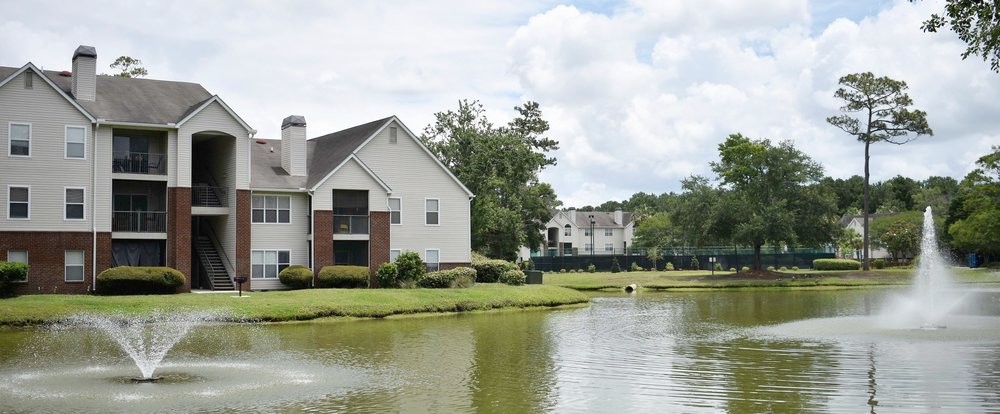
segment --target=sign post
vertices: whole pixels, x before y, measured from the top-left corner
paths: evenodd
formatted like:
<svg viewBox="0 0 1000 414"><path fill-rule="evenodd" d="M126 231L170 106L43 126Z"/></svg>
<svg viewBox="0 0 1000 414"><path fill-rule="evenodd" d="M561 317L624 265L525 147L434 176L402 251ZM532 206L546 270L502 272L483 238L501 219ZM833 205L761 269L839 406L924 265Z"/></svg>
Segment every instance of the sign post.
<svg viewBox="0 0 1000 414"><path fill-rule="evenodd" d="M715 256L710 256L708 260L712 269L711 275L712 274L714 277L714 270L717 259Z"/></svg>

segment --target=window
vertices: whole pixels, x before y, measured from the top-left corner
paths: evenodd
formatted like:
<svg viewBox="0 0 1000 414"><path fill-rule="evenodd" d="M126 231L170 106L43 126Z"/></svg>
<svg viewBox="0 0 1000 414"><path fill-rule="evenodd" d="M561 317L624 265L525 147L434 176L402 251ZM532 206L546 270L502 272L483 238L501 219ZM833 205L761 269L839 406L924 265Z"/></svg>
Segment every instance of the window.
<svg viewBox="0 0 1000 414"><path fill-rule="evenodd" d="M86 157L85 144L86 128L77 126L67 126L65 129L65 158L77 158L82 159Z"/></svg>
<svg viewBox="0 0 1000 414"><path fill-rule="evenodd" d="M585 246L585 251L588 252L592 251L593 249L593 245L589 243L586 243Z"/></svg>
<svg viewBox="0 0 1000 414"><path fill-rule="evenodd" d="M65 220L80 220L84 219L84 210L85 190L82 188L65 188Z"/></svg>
<svg viewBox="0 0 1000 414"><path fill-rule="evenodd" d="M8 189L8 199L9 203L8 214L8 219L30 219L30 207L30 187L18 187L10 186Z"/></svg>
<svg viewBox="0 0 1000 414"><path fill-rule="evenodd" d="M28 254L26 250L8 250L7 255L7 262L14 262L28 264ZM19 280L15 280L21 282L26 281L26 279L21 279Z"/></svg>
<svg viewBox="0 0 1000 414"><path fill-rule="evenodd" d="M290 198L287 196L270 196L254 195L252 198L252 206L251 210L253 223L290 223Z"/></svg>
<svg viewBox="0 0 1000 414"><path fill-rule="evenodd" d="M30 71L25 71L27 72L24 72L25 77L24 78L24 88L27 89L33 89L33 85L34 73Z"/></svg>
<svg viewBox="0 0 1000 414"><path fill-rule="evenodd" d="M389 127L389 143L392 144L397 144L398 140L397 129L396 127Z"/></svg>
<svg viewBox="0 0 1000 414"><path fill-rule="evenodd" d="M564 236L572 236L572 230L570 225L568 224L564 226Z"/></svg>
<svg viewBox="0 0 1000 414"><path fill-rule="evenodd" d="M251 278L256 279L277 279L280 272L289 266L290 262L290 251L286 250L253 250L251 260Z"/></svg>
<svg viewBox="0 0 1000 414"><path fill-rule="evenodd" d="M434 271L438 271L440 268L440 251L437 249L426 249L425 252L425 258L424 260L426 265L427 271L431 272Z"/></svg>
<svg viewBox="0 0 1000 414"><path fill-rule="evenodd" d="M30 156L31 124L9 123L9 155L14 156Z"/></svg>
<svg viewBox="0 0 1000 414"><path fill-rule="evenodd" d="M605 229L605 236L606 236L610 237L614 235L614 230L609 228L610 229Z"/></svg>
<svg viewBox="0 0 1000 414"><path fill-rule="evenodd" d="M390 251L389 262L393 262L393 264L401 253L401 249L391 249Z"/></svg>
<svg viewBox="0 0 1000 414"><path fill-rule="evenodd" d="M425 199L425 225L439 225L439 199Z"/></svg>
<svg viewBox="0 0 1000 414"><path fill-rule="evenodd" d="M593 231L589 228L584 228L584 236L591 236L592 232Z"/></svg>
<svg viewBox="0 0 1000 414"><path fill-rule="evenodd" d="M613 243L606 243L605 246L605 251L612 252L614 248L613 245Z"/></svg>
<svg viewBox="0 0 1000 414"><path fill-rule="evenodd" d="M84 281L84 251L74 250L67 250L65 253L65 281L69 282L76 281Z"/></svg>
<svg viewBox="0 0 1000 414"><path fill-rule="evenodd" d="M389 198L388 202L389 206L390 214L390 224L401 224L401 198Z"/></svg>

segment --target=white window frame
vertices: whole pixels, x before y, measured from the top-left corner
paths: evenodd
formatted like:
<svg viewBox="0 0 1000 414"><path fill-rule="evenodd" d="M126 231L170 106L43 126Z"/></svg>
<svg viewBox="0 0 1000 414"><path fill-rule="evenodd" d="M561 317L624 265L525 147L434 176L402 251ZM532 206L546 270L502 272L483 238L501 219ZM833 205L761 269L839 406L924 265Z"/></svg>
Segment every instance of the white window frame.
<svg viewBox="0 0 1000 414"><path fill-rule="evenodd" d="M64 129L64 159L80 159L84 160L87 159L87 130L86 126L78 125L66 125ZM81 144L83 147L83 155L78 157L74 156L70 156L69 152L70 144ZM82 130L82 142L70 142L70 129L77 129Z"/></svg>
<svg viewBox="0 0 1000 414"><path fill-rule="evenodd" d="M605 231L605 236L608 237L613 237L614 235L614 229L610 228L606 228Z"/></svg>
<svg viewBox="0 0 1000 414"><path fill-rule="evenodd" d="M33 127L31 123L17 122L8 122L8 156L11 157L30 158L32 153L31 146ZM20 125L28 127L28 134L27 138L28 146L28 155L16 154L12 153L13 145L12 147L13 135L12 131L14 125Z"/></svg>
<svg viewBox="0 0 1000 414"><path fill-rule="evenodd" d="M593 250L593 245L590 243L586 243L585 246L585 252L589 252Z"/></svg>
<svg viewBox="0 0 1000 414"><path fill-rule="evenodd" d="M8 185L7 192L7 220L31 220L31 187L24 185ZM28 189L27 213L27 217L11 217L11 188L24 188ZM22 203L20 200L18 203Z"/></svg>
<svg viewBox="0 0 1000 414"><path fill-rule="evenodd" d="M441 256L440 255L440 249L434 248L428 248L430 249L425 249L424 256L425 267L428 272L435 271L439 271L440 269ZM437 257L437 261L433 264L428 260L430 251L436 252Z"/></svg>
<svg viewBox="0 0 1000 414"><path fill-rule="evenodd" d="M85 268L86 256L84 250L64 250L64 282L85 282ZM79 268L80 270L80 279L70 279L69 271L70 267ZM80 259L78 263L70 263L70 253L75 254L79 254Z"/></svg>
<svg viewBox="0 0 1000 414"><path fill-rule="evenodd" d="M614 243L605 243L605 249L603 249L607 252L613 252L614 250Z"/></svg>
<svg viewBox="0 0 1000 414"><path fill-rule="evenodd" d="M18 262L23 263L27 265L29 264L28 259L28 251L25 249L9 249L7 252L7 259L5 259L9 262ZM23 253L23 260L16 260L12 257L12 253ZM28 275L25 275L25 279L12 281L12 282L17 283L22 283L27 282Z"/></svg>
<svg viewBox="0 0 1000 414"><path fill-rule="evenodd" d="M388 132L389 136L388 140L390 144L397 144L398 142L398 128L396 127L389 127L389 131Z"/></svg>
<svg viewBox="0 0 1000 414"><path fill-rule="evenodd" d="M564 237L571 237L572 235L572 226L568 224L566 224L563 229L563 233Z"/></svg>
<svg viewBox="0 0 1000 414"><path fill-rule="evenodd" d="M398 257L402 254L402 250L400 249L390 249L389 260L390 263L394 263Z"/></svg>
<svg viewBox="0 0 1000 414"><path fill-rule="evenodd" d="M87 216L86 205L86 187L64 187L64 221L79 221L86 220ZM70 204L67 198L68 190L79 190L83 191L83 201L79 203L71 203L73 204L82 206L83 210L82 213L82 217L78 218L68 218L68 208Z"/></svg>
<svg viewBox="0 0 1000 414"><path fill-rule="evenodd" d="M436 198L425 198L425 212L424 217L426 226L440 226L441 220L441 204L440 199ZM432 211L428 210L428 202L432 200L436 201L437 205L437 211ZM428 214L432 212L436 214L437 223L429 223Z"/></svg>
<svg viewBox="0 0 1000 414"><path fill-rule="evenodd" d="M389 197L388 200L389 200L388 205L390 216L390 225L401 225L402 223L401 217L402 209L402 197ZM392 207L392 200L398 200L398 209L393 211ZM394 223L393 218L394 214L395 213L396 220Z"/></svg>
<svg viewBox="0 0 1000 414"><path fill-rule="evenodd" d="M291 224L291 197L287 195L256 194L251 196L251 224L277 224L282 225ZM256 221L254 217L254 210L258 210L262 211L262 221ZM267 221L267 212L272 210L274 211L275 219L277 221ZM263 207L254 207L254 199L260 197L263 201ZM267 207L267 198L275 198L275 207L271 208ZM280 199L284 198L288 200L288 205L287 209L280 207ZM281 221L281 211L288 210L287 221Z"/></svg>
<svg viewBox="0 0 1000 414"><path fill-rule="evenodd" d="M584 229L584 236L586 237L590 237L592 233L591 229L586 227Z"/></svg>
<svg viewBox="0 0 1000 414"><path fill-rule="evenodd" d="M256 280L278 280L278 276L283 269L288 267L291 263L292 249L253 249L251 252L251 279ZM270 278L267 274L268 266L274 267L274 276ZM281 262L280 257L282 252L287 253L288 258L288 262ZM268 263L268 253L274 253L274 263ZM254 268L260 266L261 271L258 277L254 271ZM256 257L258 252L264 263L258 263Z"/></svg>

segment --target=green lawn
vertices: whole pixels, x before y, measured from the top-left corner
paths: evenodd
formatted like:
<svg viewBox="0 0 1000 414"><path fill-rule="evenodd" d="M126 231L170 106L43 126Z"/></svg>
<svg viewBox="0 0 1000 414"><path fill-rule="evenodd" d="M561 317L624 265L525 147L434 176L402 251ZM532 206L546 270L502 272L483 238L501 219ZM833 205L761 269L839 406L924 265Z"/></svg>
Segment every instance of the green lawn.
<svg viewBox="0 0 1000 414"><path fill-rule="evenodd" d="M107 313L119 312L141 314L150 313L153 309L176 310L216 310L229 315L235 321L245 320L274 322L279 321L304 320L333 316L342 317L377 318L395 315L436 312L452 312L562 305L588 302L589 298L581 292L556 286L533 285L521 286L510 286L498 284L479 284L469 289L315 289L292 291L250 292L239 298L233 293L189 293L173 295L128 296L58 295L29 295L0 300L0 326L32 325L55 321L78 312Z"/></svg>

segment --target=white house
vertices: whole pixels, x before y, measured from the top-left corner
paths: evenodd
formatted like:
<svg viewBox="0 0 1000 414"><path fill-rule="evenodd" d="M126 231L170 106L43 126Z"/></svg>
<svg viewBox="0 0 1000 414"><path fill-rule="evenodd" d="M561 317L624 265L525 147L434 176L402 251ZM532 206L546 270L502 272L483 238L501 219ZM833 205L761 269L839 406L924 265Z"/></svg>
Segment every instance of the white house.
<svg viewBox="0 0 1000 414"><path fill-rule="evenodd" d="M631 248L634 234L634 223L632 213L619 210L611 212L584 212L572 209L557 211L551 220L547 223L543 232L544 245L534 249L522 247L519 252L519 260L526 260L535 255L555 256L568 255L602 255L623 254L626 248Z"/></svg>
<svg viewBox="0 0 1000 414"><path fill-rule="evenodd" d="M864 235L863 228L863 215L844 215L837 223L843 227L852 229L860 235ZM870 254L872 259L888 259L892 257L888 250L875 246L873 242L870 246ZM846 258L861 259L863 253L860 251L845 251L840 254ZM894 213L890 214L869 214L869 227L876 217L882 217L894 215Z"/></svg>

